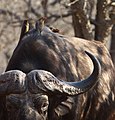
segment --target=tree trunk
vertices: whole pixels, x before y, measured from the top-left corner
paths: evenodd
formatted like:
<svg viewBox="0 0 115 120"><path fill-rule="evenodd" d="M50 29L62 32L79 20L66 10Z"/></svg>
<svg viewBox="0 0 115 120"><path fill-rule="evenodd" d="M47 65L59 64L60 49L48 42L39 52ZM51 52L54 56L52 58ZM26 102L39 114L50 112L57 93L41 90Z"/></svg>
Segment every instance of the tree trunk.
<svg viewBox="0 0 115 120"><path fill-rule="evenodd" d="M115 24L112 30L112 39L111 44L110 53L112 57L113 62L115 65Z"/></svg>
<svg viewBox="0 0 115 120"><path fill-rule="evenodd" d="M73 4L71 4L72 15L73 25L76 38L77 37L78 37L86 39L91 40L93 39L93 34L92 33L90 21L88 17L84 8L85 2L87 2L83 0L79 0ZM71 3L75 1L76 0L70 0Z"/></svg>
<svg viewBox="0 0 115 120"><path fill-rule="evenodd" d="M97 7L96 22L97 24L95 26L95 40L101 41L101 42L105 43L105 44L107 47L109 42L110 42L111 31L113 24L112 26L111 21L109 17L109 5L111 1L112 0L97 0Z"/></svg>

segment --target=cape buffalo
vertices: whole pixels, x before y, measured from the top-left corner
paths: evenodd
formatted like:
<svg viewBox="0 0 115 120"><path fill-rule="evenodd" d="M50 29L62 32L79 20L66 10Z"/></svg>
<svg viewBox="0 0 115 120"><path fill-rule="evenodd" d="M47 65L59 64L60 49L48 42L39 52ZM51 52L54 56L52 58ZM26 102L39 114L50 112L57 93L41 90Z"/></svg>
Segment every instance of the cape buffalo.
<svg viewBox="0 0 115 120"><path fill-rule="evenodd" d="M0 75L0 120L115 120L115 82L114 75L115 73L113 64L109 53L102 43L94 41L90 41L78 38L72 37L67 37L53 31L48 27L44 25L42 19L35 23L37 24L32 28L29 22L25 19L22 29L19 42L15 49L6 69L6 72Z"/></svg>

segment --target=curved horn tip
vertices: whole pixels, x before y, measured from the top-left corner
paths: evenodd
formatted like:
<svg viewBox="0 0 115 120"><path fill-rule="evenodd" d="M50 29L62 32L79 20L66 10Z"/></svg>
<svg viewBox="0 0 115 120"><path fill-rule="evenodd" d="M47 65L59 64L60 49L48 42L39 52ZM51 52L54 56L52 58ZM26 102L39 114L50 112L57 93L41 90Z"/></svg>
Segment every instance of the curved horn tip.
<svg viewBox="0 0 115 120"><path fill-rule="evenodd" d="M99 77L101 73L101 66L97 58L92 54L87 51L84 52L89 56L89 57L93 63L94 68L92 74L87 78L83 80L76 82L66 82L66 84L70 85L68 88L69 91L72 90L73 94L70 95L76 95L81 94L86 92L90 89L96 84L99 79ZM74 88L75 89L72 88L73 86Z"/></svg>
<svg viewBox="0 0 115 120"><path fill-rule="evenodd" d="M87 51L84 52L89 56L92 61L94 65L94 67L98 67L96 68L100 71L98 71L100 75L101 71L101 65L99 61L96 56L95 56L89 52Z"/></svg>

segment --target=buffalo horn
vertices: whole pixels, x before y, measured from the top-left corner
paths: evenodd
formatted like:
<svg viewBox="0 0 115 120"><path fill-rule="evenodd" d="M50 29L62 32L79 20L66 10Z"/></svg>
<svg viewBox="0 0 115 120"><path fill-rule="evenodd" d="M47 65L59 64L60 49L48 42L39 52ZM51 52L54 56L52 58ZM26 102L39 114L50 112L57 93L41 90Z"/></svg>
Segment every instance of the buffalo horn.
<svg viewBox="0 0 115 120"><path fill-rule="evenodd" d="M26 74L18 70L10 70L12 71L8 71L6 72L1 74L0 77L0 96L4 95L13 94L18 94L24 92L26 89L26 84L25 86L26 81L25 80Z"/></svg>
<svg viewBox="0 0 115 120"><path fill-rule="evenodd" d="M34 93L37 93L42 91L47 93L47 94L51 93L52 94L54 93L67 95L71 96L80 94L85 92L94 86L97 81L98 81L101 69L100 64L96 57L91 54L92 53L86 52L85 52L90 58L92 60L94 67L92 74L86 79L82 80L78 82L67 82L58 80L53 74L47 71L41 70L34 70L30 72L27 76L27 78L29 82L29 90Z"/></svg>

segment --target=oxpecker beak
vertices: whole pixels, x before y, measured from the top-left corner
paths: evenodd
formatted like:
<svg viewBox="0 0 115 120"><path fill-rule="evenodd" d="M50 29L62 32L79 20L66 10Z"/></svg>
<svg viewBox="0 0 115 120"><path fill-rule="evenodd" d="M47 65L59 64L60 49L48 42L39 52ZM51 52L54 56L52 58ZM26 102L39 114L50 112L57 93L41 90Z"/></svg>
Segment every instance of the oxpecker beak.
<svg viewBox="0 0 115 120"><path fill-rule="evenodd" d="M29 30L30 26L28 20L24 20L22 26L20 38L19 43L21 41L24 36Z"/></svg>
<svg viewBox="0 0 115 120"><path fill-rule="evenodd" d="M40 34L45 25L45 22L46 18L42 17L37 21L35 26L37 31L38 31Z"/></svg>

